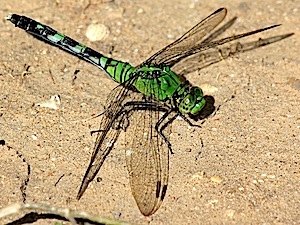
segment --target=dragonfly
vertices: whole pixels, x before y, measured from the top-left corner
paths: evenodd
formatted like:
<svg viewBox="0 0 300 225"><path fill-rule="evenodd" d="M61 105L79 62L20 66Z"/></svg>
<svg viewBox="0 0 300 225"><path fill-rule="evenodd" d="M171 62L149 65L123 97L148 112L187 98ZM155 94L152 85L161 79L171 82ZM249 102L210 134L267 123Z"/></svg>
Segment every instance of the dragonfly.
<svg viewBox="0 0 300 225"><path fill-rule="evenodd" d="M216 27L225 19L227 12L226 8L220 8L204 19L175 41L160 50L138 66L132 66L131 64L110 58L58 32L52 28L27 17L14 14L10 15L6 18L15 25L40 40L57 47L73 55L94 65L102 70L114 81L119 83L109 94L105 103L104 111L101 115L101 121L90 162L86 171L77 196L78 201L81 198L90 183L95 177L117 141L121 132L125 131L125 153L127 166L132 194L141 213L146 216L154 214L160 207L166 195L169 175L169 156L174 153L170 142L171 124L179 116L191 126L200 126L190 121L195 116L200 115L206 106L206 99L201 88L190 83L184 75L194 69L200 69L222 60L239 52L243 52L276 42L292 35L291 33L245 43L238 42L227 47L221 48L224 44L280 26L274 25L260 29L216 40L216 38L231 26L235 22L236 16L216 30ZM186 62L188 66L182 66L182 62Z"/></svg>

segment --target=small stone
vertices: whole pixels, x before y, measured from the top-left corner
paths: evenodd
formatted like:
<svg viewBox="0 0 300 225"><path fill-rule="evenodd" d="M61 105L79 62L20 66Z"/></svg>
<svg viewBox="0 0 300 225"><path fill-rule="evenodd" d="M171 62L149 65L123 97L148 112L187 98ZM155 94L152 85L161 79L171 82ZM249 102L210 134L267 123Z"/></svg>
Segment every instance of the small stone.
<svg viewBox="0 0 300 225"><path fill-rule="evenodd" d="M33 140L37 140L39 138L37 136L33 134L32 136L31 136Z"/></svg>
<svg viewBox="0 0 300 225"><path fill-rule="evenodd" d="M86 32L86 36L89 40L93 42L95 41L99 41L104 39L108 36L110 32L108 28L108 27L103 24L93 24L89 25Z"/></svg>
<svg viewBox="0 0 300 225"><path fill-rule="evenodd" d="M218 88L217 87L207 83L203 83L205 84L200 85L200 87L203 91L205 93L214 93L218 91Z"/></svg>
<svg viewBox="0 0 300 225"><path fill-rule="evenodd" d="M118 220L119 220L122 214L120 211L114 211L113 214L114 218Z"/></svg>
<svg viewBox="0 0 300 225"><path fill-rule="evenodd" d="M190 179L188 183L189 183L189 185L193 186L199 184L204 177L205 176L205 172L203 171L201 171L193 175L191 179Z"/></svg>
<svg viewBox="0 0 300 225"><path fill-rule="evenodd" d="M218 176L213 176L209 179L212 179L210 180L216 183L221 183L222 182L222 178L221 178Z"/></svg>
<svg viewBox="0 0 300 225"><path fill-rule="evenodd" d="M300 90L300 79L299 79L292 77L290 78L289 78L287 83L293 88L297 90Z"/></svg>
<svg viewBox="0 0 300 225"><path fill-rule="evenodd" d="M235 214L235 210L231 209L227 209L229 210L226 210L226 214L229 218L233 218L234 214Z"/></svg>
<svg viewBox="0 0 300 225"><path fill-rule="evenodd" d="M53 95L49 100L45 100L35 104L35 106L45 107L50 108L57 110L61 104L60 96L58 95Z"/></svg>
<svg viewBox="0 0 300 225"><path fill-rule="evenodd" d="M141 14L145 12L144 11L141 7L139 10L138 8L137 14Z"/></svg>

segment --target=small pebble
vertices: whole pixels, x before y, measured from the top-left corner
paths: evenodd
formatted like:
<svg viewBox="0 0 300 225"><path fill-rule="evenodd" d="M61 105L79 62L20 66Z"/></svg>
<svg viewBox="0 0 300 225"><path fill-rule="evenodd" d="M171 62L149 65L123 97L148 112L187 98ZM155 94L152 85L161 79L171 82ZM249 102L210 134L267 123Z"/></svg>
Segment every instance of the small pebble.
<svg viewBox="0 0 300 225"><path fill-rule="evenodd" d="M55 109L55 110L58 109L61 104L60 96L58 95L53 95L55 96L50 96L52 97L48 100L45 100L35 104L35 106L45 107Z"/></svg>
<svg viewBox="0 0 300 225"><path fill-rule="evenodd" d="M233 218L234 214L235 214L235 210L231 209L227 209L229 210L226 210L226 215L231 218Z"/></svg>
<svg viewBox="0 0 300 225"><path fill-rule="evenodd" d="M292 77L290 78L289 78L287 83L293 88L297 90L300 90L300 79L299 79Z"/></svg>
<svg viewBox="0 0 300 225"><path fill-rule="evenodd" d="M114 211L113 214L114 218L118 220L119 220L122 214L120 211Z"/></svg>
<svg viewBox="0 0 300 225"><path fill-rule="evenodd" d="M210 180L216 183L221 183L222 181L222 179L218 176L213 176L209 179L212 179Z"/></svg>
<svg viewBox="0 0 300 225"><path fill-rule="evenodd" d="M38 139L36 135L32 135L32 139L35 140L37 140Z"/></svg>
<svg viewBox="0 0 300 225"><path fill-rule="evenodd" d="M86 32L86 36L89 40L93 42L96 41L100 41L104 39L108 36L110 32L108 28L108 27L103 24L93 24L89 25Z"/></svg>
<svg viewBox="0 0 300 225"><path fill-rule="evenodd" d="M193 186L199 184L204 177L205 176L205 172L203 171L201 171L197 173L191 176L193 177L189 180L188 184L189 182L189 185ZM193 187L193 190L197 190L195 189L197 188Z"/></svg>
<svg viewBox="0 0 300 225"><path fill-rule="evenodd" d="M267 178L272 179L273 179L277 176L270 174L272 175L268 175Z"/></svg>
<svg viewBox="0 0 300 225"><path fill-rule="evenodd" d="M137 14L141 14L145 12L144 11L141 7L139 10L138 8Z"/></svg>
<svg viewBox="0 0 300 225"><path fill-rule="evenodd" d="M218 91L218 88L217 87L207 83L203 83L205 84L200 85L200 87L203 91L205 93L214 93Z"/></svg>
<svg viewBox="0 0 300 225"><path fill-rule="evenodd" d="M126 156L130 156L132 154L132 150L129 149L125 151Z"/></svg>

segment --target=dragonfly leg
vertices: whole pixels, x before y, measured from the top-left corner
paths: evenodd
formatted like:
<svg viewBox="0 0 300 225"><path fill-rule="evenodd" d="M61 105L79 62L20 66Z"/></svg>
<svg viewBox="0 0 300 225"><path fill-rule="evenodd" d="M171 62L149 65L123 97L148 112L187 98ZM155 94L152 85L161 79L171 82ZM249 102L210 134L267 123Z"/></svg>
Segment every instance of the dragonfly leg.
<svg viewBox="0 0 300 225"><path fill-rule="evenodd" d="M112 126L113 126L113 129L117 130L121 129L125 131L129 124L128 117L125 115L127 114L129 110L126 110L127 105L124 105L119 111L117 114L118 115ZM95 134L93 133L103 132L106 130L98 129L100 130L94 130L90 132L91 135ZM107 110L105 110L105 111L95 116L94 118L101 116L107 112ZM118 121L120 122L117 122Z"/></svg>
<svg viewBox="0 0 300 225"><path fill-rule="evenodd" d="M168 109L165 107L164 107L152 102L128 102L123 106L123 110L126 107L134 107L130 109L127 111L136 110L150 110L161 111L165 111L164 115L162 116L156 124L155 127L155 129L160 136L167 145L172 155L173 153L172 148L171 144L164 134L163 135L163 130L173 121L174 121L177 115L172 118L166 122L166 123L161 126L161 125L163 122L168 116L172 111L172 109Z"/></svg>
<svg viewBox="0 0 300 225"><path fill-rule="evenodd" d="M136 101L133 101L125 103L122 109L123 110L128 107L134 107L131 109L127 111L134 110L138 110L157 109L157 111L167 111L166 108L156 103L152 102Z"/></svg>
<svg viewBox="0 0 300 225"><path fill-rule="evenodd" d="M91 136L95 133L102 132L105 130L99 130L101 129L97 130L90 131Z"/></svg>
<svg viewBox="0 0 300 225"><path fill-rule="evenodd" d="M168 140L163 133L163 130L177 118L177 116L179 116L183 118L189 125L195 127L200 127L201 129L201 126L196 124L193 124L187 117L180 113L178 113L171 118L165 123L161 126L161 125L165 119L166 120L169 115L171 114L172 110L173 109L170 109L160 118L155 127L155 128L159 134L163 139L166 143L167 144L171 154L174 154L173 150L172 152L172 147L170 142Z"/></svg>
<svg viewBox="0 0 300 225"><path fill-rule="evenodd" d="M169 149L171 154L175 154L174 153L172 150L172 146L168 139L167 139L163 133L163 130L171 123L176 119L177 115L174 116L170 119L164 124L160 127L160 126L163 122L163 121L167 119L167 117L171 114L172 110L173 109L170 109L159 119L160 120L156 123L155 128L158 133L162 138L168 146Z"/></svg>
<svg viewBox="0 0 300 225"><path fill-rule="evenodd" d="M191 126L193 127L197 127L201 128L201 125L194 124L184 115L180 113L177 114L186 122Z"/></svg>

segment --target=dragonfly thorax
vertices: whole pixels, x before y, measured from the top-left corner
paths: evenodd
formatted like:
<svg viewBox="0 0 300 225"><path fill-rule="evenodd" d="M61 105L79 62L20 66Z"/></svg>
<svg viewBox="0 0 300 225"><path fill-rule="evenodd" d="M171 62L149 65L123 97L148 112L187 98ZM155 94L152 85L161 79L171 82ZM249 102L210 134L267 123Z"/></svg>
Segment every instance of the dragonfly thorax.
<svg viewBox="0 0 300 225"><path fill-rule="evenodd" d="M202 90L198 87L194 86L187 86L184 93L182 96L182 98L177 99L178 107L179 111L183 114L190 114L194 115L198 114L205 105L206 103L205 99L203 98L203 94Z"/></svg>
<svg viewBox="0 0 300 225"><path fill-rule="evenodd" d="M174 108L178 110L183 114L190 114L195 115L199 113L205 104L205 100L203 97L203 92L199 87L193 86L186 80L182 77L173 72L170 67L161 65L158 67L154 65L144 65L136 70L134 73L139 77L136 79L135 86L138 91L149 97L152 97L157 100L165 102L169 107Z"/></svg>
<svg viewBox="0 0 300 225"><path fill-rule="evenodd" d="M140 67L135 71L133 76L137 76L134 86L136 87L138 91L147 96L153 98L157 100L166 102L173 98L174 93L177 93L179 88L184 84L184 80L175 73L167 66L160 65L160 66L149 65L145 65Z"/></svg>

